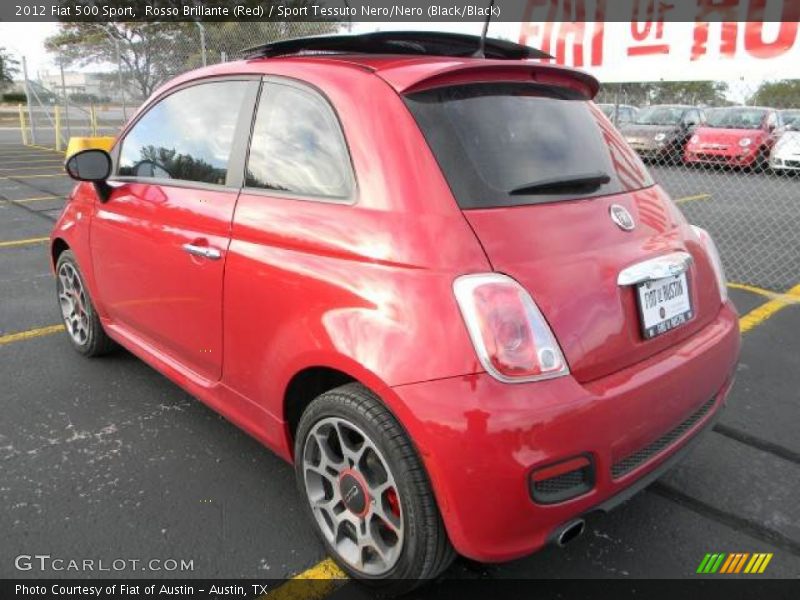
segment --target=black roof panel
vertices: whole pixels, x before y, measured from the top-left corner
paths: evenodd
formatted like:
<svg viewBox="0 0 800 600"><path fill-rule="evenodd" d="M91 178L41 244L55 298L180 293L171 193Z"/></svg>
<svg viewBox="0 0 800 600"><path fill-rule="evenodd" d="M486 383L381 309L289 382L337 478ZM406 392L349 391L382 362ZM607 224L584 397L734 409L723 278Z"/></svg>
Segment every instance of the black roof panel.
<svg viewBox="0 0 800 600"><path fill-rule="evenodd" d="M407 32L387 31L355 35L338 35L295 38L268 43L243 50L244 57L248 59L303 54L344 53L428 55L437 56L466 57L475 56L480 46L480 36L456 33L411 31ZM549 54L537 49L504 40L486 38L484 49L484 57L490 59L529 59L552 58Z"/></svg>

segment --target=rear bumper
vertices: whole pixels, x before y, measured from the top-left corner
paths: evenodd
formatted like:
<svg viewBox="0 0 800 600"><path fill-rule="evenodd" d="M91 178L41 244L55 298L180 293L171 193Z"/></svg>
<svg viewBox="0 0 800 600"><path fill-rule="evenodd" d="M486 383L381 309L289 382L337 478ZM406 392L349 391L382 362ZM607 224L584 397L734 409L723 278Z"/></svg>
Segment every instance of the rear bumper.
<svg viewBox="0 0 800 600"><path fill-rule="evenodd" d="M392 407L417 445L428 470L451 541L461 554L486 562L509 560L533 552L546 544L558 526L594 510L605 510L624 500L644 482L648 483L698 432L708 425L724 402L737 361L740 342L736 312L728 302L713 322L685 342L615 374L584 384L568 377L528 384L502 384L484 373L393 388ZM590 456L595 470L591 489L576 498L551 504L534 503L528 483L532 469L577 456Z"/></svg>

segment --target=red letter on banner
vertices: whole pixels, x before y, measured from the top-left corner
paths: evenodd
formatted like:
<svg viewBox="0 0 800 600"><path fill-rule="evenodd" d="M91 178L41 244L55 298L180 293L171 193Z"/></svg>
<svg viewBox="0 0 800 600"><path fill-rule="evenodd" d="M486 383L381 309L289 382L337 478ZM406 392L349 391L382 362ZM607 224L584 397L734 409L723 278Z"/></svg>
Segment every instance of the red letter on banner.
<svg viewBox="0 0 800 600"><path fill-rule="evenodd" d="M766 0L751 0L748 10L748 16L745 28L745 48L748 53L757 58L767 59L779 56L792 49L797 38L798 24L797 20L798 4L784 1L777 39L769 43L763 42L764 10Z"/></svg>
<svg viewBox="0 0 800 600"><path fill-rule="evenodd" d="M737 11L741 0L698 0L698 7L694 32L694 38L691 56L691 60L697 60L707 53L707 47L709 23L705 22L710 16L719 13L721 17L728 21L722 23L722 34L720 52L723 57L733 58L736 51L736 42L738 35Z"/></svg>
<svg viewBox="0 0 800 600"><path fill-rule="evenodd" d="M628 56L635 56L661 54L668 54L670 49L669 44L663 43L664 25L665 14L675 6L661 2L656 6L657 0L649 0L643 20L639 16L640 2L635 2L634 7L633 19L631 23L631 34L634 40L639 43L645 42L651 37L651 42L628 48L627 52Z"/></svg>

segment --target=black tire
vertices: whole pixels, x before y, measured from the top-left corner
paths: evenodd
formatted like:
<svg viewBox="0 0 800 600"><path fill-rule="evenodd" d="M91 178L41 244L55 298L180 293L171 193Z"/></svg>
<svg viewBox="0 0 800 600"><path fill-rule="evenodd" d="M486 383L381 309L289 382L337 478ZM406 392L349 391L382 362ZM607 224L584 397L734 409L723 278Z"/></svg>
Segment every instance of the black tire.
<svg viewBox="0 0 800 600"><path fill-rule="evenodd" d="M86 357L94 357L106 354L115 349L115 344L104 330L90 297L81 272L72 250L65 250L59 255L56 265L56 282L57 300L64 324L67 329L67 337L75 350ZM86 332L83 336L74 335L71 331L71 325L63 311L60 297L64 288L61 278L62 270L68 267L72 269L80 285L82 292L82 307L85 312Z"/></svg>
<svg viewBox="0 0 800 600"><path fill-rule="evenodd" d="M756 173L764 173L768 170L769 166L769 156L768 151L764 148L759 150L758 154L755 159L752 166L752 171Z"/></svg>
<svg viewBox="0 0 800 600"><path fill-rule="evenodd" d="M319 396L307 407L300 420L295 438L295 468L297 481L306 511L329 554L349 576L371 587L380 587L384 592L394 595L408 592L426 581L436 577L449 566L456 555L450 543L426 473L420 459L406 434L397 421L377 397L361 384L350 383L326 392ZM316 424L330 418L341 419L359 428L379 450L395 480L403 515L404 536L399 556L392 569L378 576L373 576L357 570L345 561L328 541L313 513L305 482L303 458L307 439Z"/></svg>

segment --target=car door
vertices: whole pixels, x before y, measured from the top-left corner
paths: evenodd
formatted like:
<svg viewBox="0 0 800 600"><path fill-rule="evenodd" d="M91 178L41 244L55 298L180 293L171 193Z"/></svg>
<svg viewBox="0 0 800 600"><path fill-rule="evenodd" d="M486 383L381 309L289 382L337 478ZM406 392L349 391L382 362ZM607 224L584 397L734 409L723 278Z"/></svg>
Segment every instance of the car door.
<svg viewBox="0 0 800 600"><path fill-rule="evenodd" d="M106 314L114 327L162 358L175 362L205 379L216 380L221 376L222 354L222 296L223 274L234 209L241 183L246 139L259 82L243 78L225 78L194 83L172 90L152 104L126 132L114 151L114 175L109 181L112 191L107 201L97 203L91 226L91 243L94 274Z"/></svg>
<svg viewBox="0 0 800 600"><path fill-rule="evenodd" d="M374 224L364 212L349 210L355 199L355 180L344 135L332 106L318 90L296 81L272 76L265 78L255 116L242 193L237 204L225 277L224 303L226 351L225 382L233 389L248 398L271 398L269 377L260 376L266 370L277 374L300 352L314 352L314 344L299 349L297 340L310 336L325 340L328 334L314 328L321 320L335 318L345 321L352 311L333 308L354 301L347 288L360 285L353 279L359 276L358 264L341 258L357 256L373 236L361 234ZM374 355L383 350L366 343L361 347ZM310 331L296 332L296 323L306 323Z"/></svg>

